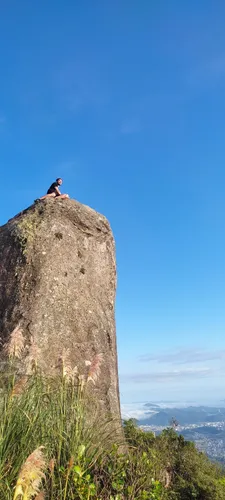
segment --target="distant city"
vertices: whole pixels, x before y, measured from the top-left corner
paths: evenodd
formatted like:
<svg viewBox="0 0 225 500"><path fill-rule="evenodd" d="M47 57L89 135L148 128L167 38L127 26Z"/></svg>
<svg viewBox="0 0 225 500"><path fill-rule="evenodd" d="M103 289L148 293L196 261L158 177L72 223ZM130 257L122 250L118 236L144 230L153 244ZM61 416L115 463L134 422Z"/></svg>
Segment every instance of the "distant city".
<svg viewBox="0 0 225 500"><path fill-rule="evenodd" d="M198 449L205 452L212 460L225 464L225 402L223 400L211 406L204 404L200 405L194 402L189 402L181 403L173 401L163 401L138 403L122 404L122 415L124 419L133 418L137 419L137 424L145 431L152 431L157 435L164 429L175 423L175 431L183 435L188 440L195 442Z"/></svg>

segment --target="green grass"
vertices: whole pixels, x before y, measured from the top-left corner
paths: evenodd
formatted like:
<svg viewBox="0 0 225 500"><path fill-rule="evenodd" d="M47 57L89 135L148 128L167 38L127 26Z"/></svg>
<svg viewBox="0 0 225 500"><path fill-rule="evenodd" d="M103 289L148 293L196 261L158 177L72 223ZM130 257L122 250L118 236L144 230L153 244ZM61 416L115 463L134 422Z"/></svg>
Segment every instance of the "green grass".
<svg viewBox="0 0 225 500"><path fill-rule="evenodd" d="M91 364L85 376L81 376L69 367L65 355L61 357L61 372L58 377L50 378L42 375L33 359L27 376L19 376L16 364L17 358L23 356L23 341L21 331L18 327L11 336L11 344L6 345L6 352L9 357L8 369L0 376L0 500L44 500L91 500L225 500L225 476L223 470L210 462L204 454L198 452L193 444L186 441L172 429L168 429L156 438L151 432L143 433L132 420L124 423L124 440L121 440L121 432L117 432L117 428L120 424L102 413L97 401L90 395L92 386L101 375L100 370L101 357L95 358Z"/></svg>
<svg viewBox="0 0 225 500"><path fill-rule="evenodd" d="M115 437L115 430L116 422L104 418L101 414L97 404L88 394L85 384L77 383L63 376L53 379L46 378L35 372L26 379L23 377L17 381L14 374L10 375L7 382L1 392L0 409L0 498L11 499L15 484L22 466L30 454L42 445L47 464L45 489L49 490L50 498L83 498L75 495L76 484L82 481L85 485L86 494L90 496L94 488L88 475L98 461L110 448ZM74 475L72 488L70 477L72 470Z"/></svg>

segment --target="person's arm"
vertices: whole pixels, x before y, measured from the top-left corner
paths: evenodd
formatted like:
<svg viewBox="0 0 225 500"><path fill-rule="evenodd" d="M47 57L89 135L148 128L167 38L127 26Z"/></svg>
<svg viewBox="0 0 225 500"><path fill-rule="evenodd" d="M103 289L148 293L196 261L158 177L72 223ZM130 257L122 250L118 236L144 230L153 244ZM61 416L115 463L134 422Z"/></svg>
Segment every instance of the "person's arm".
<svg viewBox="0 0 225 500"><path fill-rule="evenodd" d="M56 185L55 190L59 196L60 194L61 196L61 193L58 187Z"/></svg>

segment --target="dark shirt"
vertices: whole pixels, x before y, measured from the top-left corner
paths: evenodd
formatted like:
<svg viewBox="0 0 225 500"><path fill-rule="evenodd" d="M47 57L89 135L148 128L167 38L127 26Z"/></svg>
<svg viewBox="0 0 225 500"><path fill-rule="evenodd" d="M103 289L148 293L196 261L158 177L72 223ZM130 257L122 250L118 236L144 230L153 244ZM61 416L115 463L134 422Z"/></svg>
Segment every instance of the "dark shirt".
<svg viewBox="0 0 225 500"><path fill-rule="evenodd" d="M51 194L55 192L56 194L57 196L58 194L56 190L56 186L57 187L59 186L57 182L54 182L50 187L47 192L47 194Z"/></svg>

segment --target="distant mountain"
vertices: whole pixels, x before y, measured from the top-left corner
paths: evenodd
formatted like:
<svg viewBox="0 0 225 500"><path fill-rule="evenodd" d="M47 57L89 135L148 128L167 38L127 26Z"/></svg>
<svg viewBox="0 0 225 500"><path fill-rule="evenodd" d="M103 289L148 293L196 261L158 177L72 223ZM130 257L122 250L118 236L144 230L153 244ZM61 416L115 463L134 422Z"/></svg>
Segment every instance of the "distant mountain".
<svg viewBox="0 0 225 500"><path fill-rule="evenodd" d="M159 401L154 401L145 403L145 405L143 406L153 405L161 407L163 404L163 406L168 404L168 405L172 404L175 405L173 404L179 405L179 402L178 401L168 400L163 400Z"/></svg>
<svg viewBox="0 0 225 500"><path fill-rule="evenodd" d="M164 426L168 426L170 421L172 417L169 416L169 412L166 410L160 410L159 412L155 413L149 413L147 419L146 417L139 421L139 424L144 425L149 425Z"/></svg>
<svg viewBox="0 0 225 500"><path fill-rule="evenodd" d="M152 408L158 408L159 410L160 406L160 405L153 403L147 403L143 405L145 406L143 407Z"/></svg>
<svg viewBox="0 0 225 500"><path fill-rule="evenodd" d="M176 419L180 425L196 424L206 422L221 422L225 421L225 408L213 408L201 406L197 407L190 406L186 408L168 408L147 414L147 411L144 417L139 420L139 424L142 425L168 426L172 418ZM153 407L150 408L153 409Z"/></svg>

